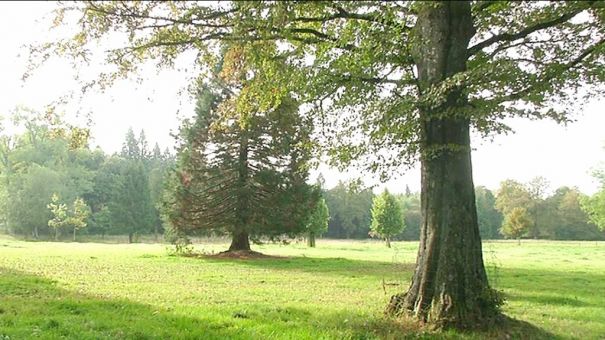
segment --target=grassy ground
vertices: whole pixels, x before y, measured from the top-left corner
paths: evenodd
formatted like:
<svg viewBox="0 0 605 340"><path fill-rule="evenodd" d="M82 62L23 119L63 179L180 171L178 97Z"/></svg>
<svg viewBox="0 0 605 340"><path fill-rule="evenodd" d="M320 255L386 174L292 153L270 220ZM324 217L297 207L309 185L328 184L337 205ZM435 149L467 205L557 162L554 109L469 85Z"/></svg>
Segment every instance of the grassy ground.
<svg viewBox="0 0 605 340"><path fill-rule="evenodd" d="M486 242L484 246L486 262L493 286L504 291L508 300L505 313L521 321L511 323L509 330L490 333L430 333L403 322L384 318L381 313L391 295L407 288L416 254L416 242L396 242L391 250L376 242L318 240L316 249L309 249L302 244L257 246L254 250L285 257L242 260L210 258L190 258L169 256L163 244L123 244L24 242L0 237L0 339L59 338L86 339L223 339L230 338L253 339L308 339L423 338L459 338L480 339L488 337L605 339L605 243L585 242L553 242L525 241L520 247L514 242ZM224 249L225 244L196 245L197 250L215 252Z"/></svg>

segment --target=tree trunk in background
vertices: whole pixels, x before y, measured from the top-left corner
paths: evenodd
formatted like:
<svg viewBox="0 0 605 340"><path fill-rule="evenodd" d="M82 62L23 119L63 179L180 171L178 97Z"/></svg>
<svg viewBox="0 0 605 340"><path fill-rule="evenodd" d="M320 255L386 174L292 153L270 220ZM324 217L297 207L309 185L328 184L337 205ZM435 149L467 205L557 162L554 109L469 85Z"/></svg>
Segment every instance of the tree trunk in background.
<svg viewBox="0 0 605 340"><path fill-rule="evenodd" d="M243 250L245 251L249 251L251 250L249 240L249 236L247 232L243 231L238 231L240 232L234 232L232 235L232 240L231 244L229 248L229 251L239 251Z"/></svg>
<svg viewBox="0 0 605 340"><path fill-rule="evenodd" d="M129 244L133 243L133 234L131 231L128 235L128 242Z"/></svg>
<svg viewBox="0 0 605 340"><path fill-rule="evenodd" d="M315 239L315 234L312 232L310 232L307 239L308 247L315 247L316 244Z"/></svg>
<svg viewBox="0 0 605 340"><path fill-rule="evenodd" d="M59 240L59 233L58 228L55 228L55 231L54 240L57 241Z"/></svg>
<svg viewBox="0 0 605 340"><path fill-rule="evenodd" d="M385 238L386 244L386 246L389 248L391 248L390 238L388 237Z"/></svg>
<svg viewBox="0 0 605 340"><path fill-rule="evenodd" d="M532 226L531 227L530 231L532 235L533 239L538 239L539 233L539 227L538 223L539 213L539 206L538 208L539 203L537 201L536 204L534 214L534 225Z"/></svg>
<svg viewBox="0 0 605 340"><path fill-rule="evenodd" d="M248 187L249 183L248 154L248 136L245 131L241 133L238 157L238 183L239 191L237 195L236 217L237 223L232 232L232 242L228 251L250 251L249 234L247 230L250 216L250 191Z"/></svg>
<svg viewBox="0 0 605 340"><path fill-rule="evenodd" d="M40 238L39 237L38 231L38 227L36 226L35 225L33 232L33 237L36 239Z"/></svg>
<svg viewBox="0 0 605 340"><path fill-rule="evenodd" d="M419 250L414 274L408 292L392 297L386 313L398 315L407 314L437 327L465 329L485 326L495 320L499 314L497 295L490 289L483 263L472 176L469 122L466 118L457 118L454 114L466 105L466 98L461 90L451 90L443 104L421 109L423 152L421 156L421 200L422 218ZM468 43L474 32L469 2L426 3L418 15L415 33L419 41L415 53L421 89L425 90L447 78L466 69Z"/></svg>
<svg viewBox="0 0 605 340"><path fill-rule="evenodd" d="M73 230L73 240L75 243L76 239L76 233L77 229L75 227Z"/></svg>

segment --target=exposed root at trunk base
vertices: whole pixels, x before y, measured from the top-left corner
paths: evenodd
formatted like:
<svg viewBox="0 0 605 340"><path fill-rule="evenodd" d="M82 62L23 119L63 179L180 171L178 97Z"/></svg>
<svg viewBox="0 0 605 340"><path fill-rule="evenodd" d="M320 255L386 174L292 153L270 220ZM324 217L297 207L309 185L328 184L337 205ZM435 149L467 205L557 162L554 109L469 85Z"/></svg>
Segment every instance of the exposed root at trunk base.
<svg viewBox="0 0 605 340"><path fill-rule="evenodd" d="M408 294L404 293L402 293L395 295L391 296L391 297L390 301L385 310L385 314L388 316L395 317L399 317L405 314L406 309L404 306L405 296Z"/></svg>
<svg viewBox="0 0 605 340"><path fill-rule="evenodd" d="M210 256L216 258L222 258L243 259L247 259L268 258L277 258L279 257L264 254L262 253L250 250L228 250Z"/></svg>
<svg viewBox="0 0 605 340"><path fill-rule="evenodd" d="M504 301L500 292L487 287L485 294L480 294L472 309L462 309L466 306L460 307L450 305L445 308L441 308L430 305L421 310L416 310L414 301L411 302L407 293L402 293L392 296L390 301L385 310L387 316L411 320L430 330L439 330L454 329L464 331L486 331L494 329L498 329L510 319L501 313L500 307Z"/></svg>

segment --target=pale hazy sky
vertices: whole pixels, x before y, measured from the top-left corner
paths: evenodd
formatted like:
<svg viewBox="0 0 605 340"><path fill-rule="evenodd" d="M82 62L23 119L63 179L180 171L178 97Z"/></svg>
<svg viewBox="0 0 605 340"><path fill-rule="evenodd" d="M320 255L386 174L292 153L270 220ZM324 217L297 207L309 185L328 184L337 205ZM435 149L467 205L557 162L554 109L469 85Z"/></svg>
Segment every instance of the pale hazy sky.
<svg viewBox="0 0 605 340"><path fill-rule="evenodd" d="M584 193L592 193L597 190L597 184L590 175L590 170L605 159L605 97L595 98L585 105L583 114L577 117L577 122L565 127L550 121L511 120L510 125L517 132L508 135L498 136L492 141L484 141L475 137L473 141L473 170L475 185L484 185L491 189L496 189L502 180L509 178L525 182L536 176L542 175L551 182L551 190L563 185L578 186ZM174 139L168 134L179 126L177 111L184 115L191 115L193 107L186 96L179 96L179 91L187 85L187 74L171 71L164 71L159 74L153 74L141 85L125 81L118 84L104 94L96 93L87 96L84 101L76 106L92 112L94 144L111 153L120 149L124 135L130 126L144 129L148 140L159 143L161 147L172 147ZM54 60L47 64L24 84L21 79L26 62L22 45L48 38L48 26L42 23L41 18L55 4L36 2L10 3L0 2L0 115L7 116L18 104L40 110L51 101L73 89L76 84L71 67L64 61ZM403 192L407 183L413 191L419 190L420 177L418 169L413 169L400 178L393 179L386 184L390 191ZM353 170L345 174L320 167L329 188L340 179L345 180L359 174ZM364 176L369 185L378 182Z"/></svg>

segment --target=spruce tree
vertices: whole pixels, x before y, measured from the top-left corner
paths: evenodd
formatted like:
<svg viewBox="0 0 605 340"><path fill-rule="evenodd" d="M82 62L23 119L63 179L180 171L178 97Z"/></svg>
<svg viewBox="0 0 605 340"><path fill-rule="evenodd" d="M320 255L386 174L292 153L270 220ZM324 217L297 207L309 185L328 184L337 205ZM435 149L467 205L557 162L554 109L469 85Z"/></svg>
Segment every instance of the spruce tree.
<svg viewBox="0 0 605 340"><path fill-rule="evenodd" d="M139 140L137 140L136 136L131 126L127 132L124 143L123 143L121 152L121 156L127 159L139 159L140 153Z"/></svg>
<svg viewBox="0 0 605 340"><path fill-rule="evenodd" d="M184 126L182 133L183 140L179 151L176 171L173 175L171 192L166 202L167 216L173 230L186 233L227 233L233 238L228 251L250 251L250 240L259 241L261 237L276 238L296 235L304 231L310 214L319 197L319 191L306 184L310 154L310 126L299 115L297 102L289 96L276 97L271 103L259 103L247 97L247 77L253 72L242 58L240 46L229 47L215 79L201 89L197 100L195 121Z"/></svg>
<svg viewBox="0 0 605 340"><path fill-rule="evenodd" d="M111 213L111 219L114 228L122 232L127 231L129 243L134 242L137 235L142 232L150 232L153 221L153 208L145 169L141 161L122 161L119 173L119 179L114 192L112 192L108 208Z"/></svg>

